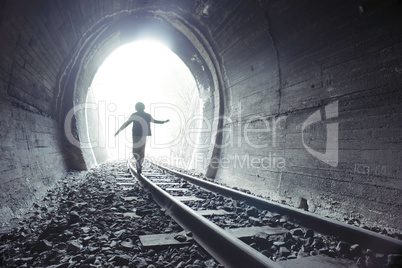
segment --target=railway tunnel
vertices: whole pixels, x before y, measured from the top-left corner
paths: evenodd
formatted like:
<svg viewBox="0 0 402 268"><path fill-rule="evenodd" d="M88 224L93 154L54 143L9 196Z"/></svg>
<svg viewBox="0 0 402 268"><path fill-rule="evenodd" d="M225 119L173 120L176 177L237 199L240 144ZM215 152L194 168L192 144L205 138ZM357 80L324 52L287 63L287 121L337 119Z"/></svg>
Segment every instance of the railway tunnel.
<svg viewBox="0 0 402 268"><path fill-rule="evenodd" d="M202 124L198 130L197 140L189 141L187 154L196 159L195 169L208 177L232 187L242 188L254 194L338 220L355 218L369 226L401 231L402 179L401 175L402 61L402 23L399 15L402 8L401 1L360 0L356 1L240 1L179 0L157 1L49 1L4 1L0 2L0 54L1 126L0 195L2 220L6 222L23 214L35 200L39 200L70 170L84 170L107 160L106 148L94 145L101 137L86 134L99 127L96 114L89 112L86 103L91 83L98 69L111 52L123 45L140 39L145 36L160 40L183 61L194 77L202 107Z"/></svg>

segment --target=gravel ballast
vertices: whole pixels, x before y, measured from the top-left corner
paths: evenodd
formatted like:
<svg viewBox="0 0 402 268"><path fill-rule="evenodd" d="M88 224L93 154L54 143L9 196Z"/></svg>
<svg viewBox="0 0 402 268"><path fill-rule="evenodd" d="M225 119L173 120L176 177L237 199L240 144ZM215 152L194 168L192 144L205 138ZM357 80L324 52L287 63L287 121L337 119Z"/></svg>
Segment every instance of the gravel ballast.
<svg viewBox="0 0 402 268"><path fill-rule="evenodd" d="M18 224L12 231L0 235L0 267L52 267L56 268L81 267L222 267L203 249L195 243L184 246L149 249L144 249L139 240L139 235L179 232L183 230L153 202L145 191L137 184L129 187L116 186L116 179L128 171L124 162L118 162L101 165L87 172L71 172L55 189L51 190L40 204L34 204L33 208Z"/></svg>

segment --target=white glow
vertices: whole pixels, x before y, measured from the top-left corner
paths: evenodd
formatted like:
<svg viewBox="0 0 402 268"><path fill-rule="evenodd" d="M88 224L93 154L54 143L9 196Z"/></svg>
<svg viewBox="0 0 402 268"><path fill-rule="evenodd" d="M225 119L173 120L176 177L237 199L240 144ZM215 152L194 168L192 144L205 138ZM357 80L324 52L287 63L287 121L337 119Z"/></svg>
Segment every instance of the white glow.
<svg viewBox="0 0 402 268"><path fill-rule="evenodd" d="M179 137L184 123L179 113L187 113L181 100L183 93L192 95L197 92L194 79L188 69L178 56L165 46L154 40L141 40L123 46L115 50L104 62L95 76L91 86L95 99L99 106L100 121L106 135L106 145L115 159L126 159L131 151L131 125L114 138L114 134L120 126L135 110L134 105L139 101L144 103L146 107L146 112L150 113L155 119L160 120L170 119L169 124L159 125L153 125L153 140L148 141L147 153L159 154L170 154L169 149L158 149L150 148L149 144L166 144ZM159 107L152 112L151 107ZM163 109L161 103L167 103ZM177 109L171 109L177 105Z"/></svg>
<svg viewBox="0 0 402 268"><path fill-rule="evenodd" d="M99 69L91 87L96 88L96 96L103 97L110 102L118 103L126 99L131 99L131 102L125 102L129 105L136 101L140 100L146 105L159 100L164 100L160 96L172 71L180 67L177 65L184 65L178 57L174 53L164 46L156 41L147 40L145 41L140 41L123 46L116 50L107 58Z"/></svg>

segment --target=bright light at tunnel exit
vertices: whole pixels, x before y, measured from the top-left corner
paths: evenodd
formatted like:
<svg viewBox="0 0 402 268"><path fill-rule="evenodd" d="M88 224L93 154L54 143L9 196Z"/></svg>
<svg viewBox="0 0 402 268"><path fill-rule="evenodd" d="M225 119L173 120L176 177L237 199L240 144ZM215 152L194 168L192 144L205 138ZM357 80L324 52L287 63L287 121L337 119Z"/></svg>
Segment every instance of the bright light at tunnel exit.
<svg viewBox="0 0 402 268"><path fill-rule="evenodd" d="M170 122L162 125L152 124L152 137L148 138L146 154L155 157L170 155L174 149L176 155L181 149L178 141L183 129L183 115L190 114L190 106L199 105L198 93L195 81L190 71L180 58L162 43L154 40L140 40L120 47L110 54L98 70L92 82L87 99L88 102L94 102L98 104L99 122L99 132L104 134L106 140L99 140L97 144L108 149L109 160L121 160L128 159L132 151L131 134L132 125L129 126L116 137L114 135L117 130L131 114L135 112L135 104L140 101L144 103L146 107L145 111L149 113L157 120L170 120ZM96 131L91 128L87 131Z"/></svg>

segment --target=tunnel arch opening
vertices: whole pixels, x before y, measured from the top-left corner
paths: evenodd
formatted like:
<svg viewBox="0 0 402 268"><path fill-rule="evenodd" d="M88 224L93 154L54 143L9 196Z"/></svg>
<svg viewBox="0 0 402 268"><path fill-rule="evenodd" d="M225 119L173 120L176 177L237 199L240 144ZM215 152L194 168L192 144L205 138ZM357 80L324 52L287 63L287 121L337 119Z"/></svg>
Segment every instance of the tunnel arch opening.
<svg viewBox="0 0 402 268"><path fill-rule="evenodd" d="M86 115L88 139L91 131L98 132L98 140L101 135L105 137L98 146L106 148L107 158L102 161L124 160L132 158L131 125L117 136L114 135L123 122L135 111L134 104L139 101L145 104L145 111L151 114L156 119L170 119L169 125L162 126L151 123L152 136L148 137L146 149L147 157L153 161L167 164L187 169L194 168L194 163L192 156L197 148L193 146L186 146L187 142L196 143L196 133L187 132L186 126L198 129L200 121L196 119L200 114L201 102L195 80L188 68L177 55L172 52L167 46L158 40L146 38L138 40L121 46L111 53L98 70L88 91L86 103L90 105L95 104L98 121L98 126L93 130L89 128L88 108ZM100 162L92 149L92 156L96 164Z"/></svg>
<svg viewBox="0 0 402 268"><path fill-rule="evenodd" d="M96 164L93 160L94 156L102 162L107 158L107 152L103 149L90 144L96 140L88 138L88 118L93 118L91 110L97 110L93 107L84 108L88 94L88 90L98 69L110 53L119 46L126 44L145 37L154 37L165 42L168 46L186 65L194 77L202 103L202 131L198 138L204 146L197 151L199 160L196 170L206 173L210 177L215 177L218 165L214 164L219 161L222 133L224 98L222 76L220 72L220 64L209 41L198 28L175 13L159 11L140 13L123 11L111 17L106 17L95 26L81 40L80 44L70 58L60 76L59 100L56 108L59 112L61 121L69 119L69 124L64 123L62 130L66 133L63 144L67 161L71 169L86 169ZM67 134L67 132L77 143L72 143ZM70 113L74 115L69 118Z"/></svg>

